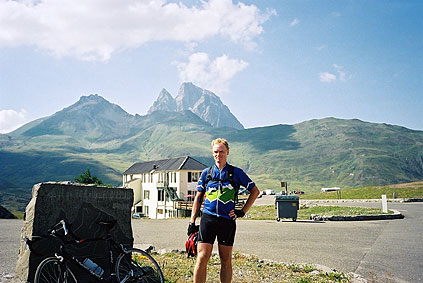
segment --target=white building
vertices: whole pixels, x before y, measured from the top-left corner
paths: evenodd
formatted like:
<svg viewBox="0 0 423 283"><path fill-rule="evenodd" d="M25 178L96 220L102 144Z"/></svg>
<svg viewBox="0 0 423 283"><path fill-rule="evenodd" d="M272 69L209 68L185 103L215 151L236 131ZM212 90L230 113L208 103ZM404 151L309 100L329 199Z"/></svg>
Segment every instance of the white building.
<svg viewBox="0 0 423 283"><path fill-rule="evenodd" d="M177 210L175 204L177 201L188 200L192 200L195 194L198 181L202 172L207 166L188 156L176 158L135 163L123 173L123 186L134 190L134 202L133 211L153 219L159 219L170 218L179 216L182 212Z"/></svg>

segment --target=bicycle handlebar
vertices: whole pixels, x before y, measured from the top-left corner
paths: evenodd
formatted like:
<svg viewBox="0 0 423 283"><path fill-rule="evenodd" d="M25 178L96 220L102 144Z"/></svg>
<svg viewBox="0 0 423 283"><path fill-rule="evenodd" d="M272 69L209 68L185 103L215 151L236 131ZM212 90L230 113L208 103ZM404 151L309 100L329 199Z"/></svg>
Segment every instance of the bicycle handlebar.
<svg viewBox="0 0 423 283"><path fill-rule="evenodd" d="M64 234L67 235L68 233L68 229L66 228L66 224L64 220L61 220L60 222L62 225L63 231L64 229Z"/></svg>
<svg viewBox="0 0 423 283"><path fill-rule="evenodd" d="M25 249L26 251L28 247L31 248L30 246L31 242L33 242L34 238L42 238L49 235L58 236L59 236L57 232L63 229L65 237L70 232L66 226L66 222L64 220L60 220L57 224L53 225L44 236L33 236L33 238L31 241L28 236L24 236L23 239L25 243ZM62 226L56 229L54 228L59 225L61 225Z"/></svg>

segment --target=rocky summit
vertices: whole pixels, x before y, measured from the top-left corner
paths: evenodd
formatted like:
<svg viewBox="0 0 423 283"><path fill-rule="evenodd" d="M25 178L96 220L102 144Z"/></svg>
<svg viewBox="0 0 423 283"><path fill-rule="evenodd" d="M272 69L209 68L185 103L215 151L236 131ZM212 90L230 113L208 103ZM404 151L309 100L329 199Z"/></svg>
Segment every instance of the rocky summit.
<svg viewBox="0 0 423 283"><path fill-rule="evenodd" d="M157 99L150 108L148 112L149 113L160 110L171 111L175 111L179 112L189 110L214 127L221 128L226 127L238 129L244 129L243 125L238 120L231 112L227 106L223 103L217 95L210 91L198 87L191 83L183 83L178 92L178 96L174 99L167 90L163 89L160 93Z"/></svg>
<svg viewBox="0 0 423 283"><path fill-rule="evenodd" d="M150 108L148 112L148 114L150 114L155 111L162 111L160 110L167 111L177 111L176 101L175 100L172 96L167 90L163 88L159 94L159 95L157 99Z"/></svg>

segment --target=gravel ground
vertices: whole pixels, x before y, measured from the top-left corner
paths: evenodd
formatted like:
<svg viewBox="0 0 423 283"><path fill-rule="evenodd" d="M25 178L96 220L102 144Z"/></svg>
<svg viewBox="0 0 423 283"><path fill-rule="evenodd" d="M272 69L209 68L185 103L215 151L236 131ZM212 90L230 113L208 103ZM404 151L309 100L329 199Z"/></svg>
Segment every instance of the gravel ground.
<svg viewBox="0 0 423 283"><path fill-rule="evenodd" d="M388 271L405 279L392 282L416 282L415 278L420 278L421 272L417 269L421 261L421 245L417 245L421 238L420 225L422 205L416 204L392 205L394 208L403 209L406 216L405 220L383 221L327 222L301 221L293 222L289 220L279 222L275 221L263 221L243 220L237 221L237 231L234 249L243 253L256 255L260 258L290 263L311 263L335 268L339 272L356 272L365 276L370 271L380 270L380 278L385 278ZM137 219L132 222L135 247L145 248L152 244L158 250L183 250L186 237L188 219L157 220ZM10 282L7 278L14 274L19 249L21 228L23 224L23 220L10 220L0 219L0 282ZM257 205L274 203L274 196L267 196L257 200ZM397 253L393 259L388 255L393 252ZM410 231L402 234L401 231ZM407 265L401 264L408 261ZM402 252L406 248L406 253Z"/></svg>
<svg viewBox="0 0 423 283"><path fill-rule="evenodd" d="M19 244L19 240L21 229L23 224L23 220L18 220L0 219L0 282L6 282L10 280L5 280L15 274L15 267L18 256Z"/></svg>

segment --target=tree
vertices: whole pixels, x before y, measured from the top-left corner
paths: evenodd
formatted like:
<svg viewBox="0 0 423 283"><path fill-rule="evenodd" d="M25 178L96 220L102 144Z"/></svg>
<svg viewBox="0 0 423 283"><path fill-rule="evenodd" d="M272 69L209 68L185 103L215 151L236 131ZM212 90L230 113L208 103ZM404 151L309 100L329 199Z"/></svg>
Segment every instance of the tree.
<svg viewBox="0 0 423 283"><path fill-rule="evenodd" d="M104 184L101 179L100 179L96 176L91 176L90 170L87 168L85 172L74 179L75 182L85 184L89 184L104 185Z"/></svg>

